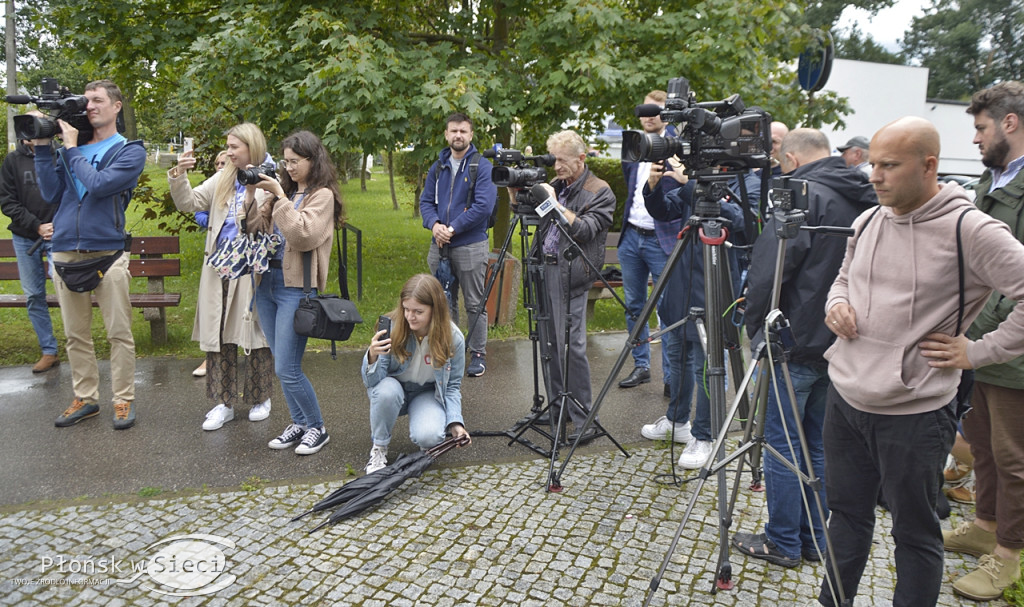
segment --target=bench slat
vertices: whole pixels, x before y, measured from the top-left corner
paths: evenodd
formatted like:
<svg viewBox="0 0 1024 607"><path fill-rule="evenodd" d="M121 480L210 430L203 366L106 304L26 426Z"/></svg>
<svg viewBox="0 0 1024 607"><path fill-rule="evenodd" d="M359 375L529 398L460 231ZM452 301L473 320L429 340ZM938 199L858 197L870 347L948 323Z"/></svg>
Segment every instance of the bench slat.
<svg viewBox="0 0 1024 607"><path fill-rule="evenodd" d="M138 308L161 307L170 307L180 305L181 294L176 293L131 293L130 298L132 307ZM24 308L26 304L26 297L22 294L0 294L0 308ZM47 294L47 303L49 307L59 307L56 295ZM95 307L99 306L94 296L91 303Z"/></svg>

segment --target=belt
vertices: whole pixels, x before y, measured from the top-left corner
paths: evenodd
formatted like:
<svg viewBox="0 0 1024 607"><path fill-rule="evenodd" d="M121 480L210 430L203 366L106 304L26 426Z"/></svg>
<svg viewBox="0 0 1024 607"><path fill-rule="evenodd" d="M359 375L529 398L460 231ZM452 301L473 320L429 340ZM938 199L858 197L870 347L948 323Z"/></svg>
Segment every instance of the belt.
<svg viewBox="0 0 1024 607"><path fill-rule="evenodd" d="M558 265L558 255L544 254L542 257L544 264L554 265Z"/></svg>
<svg viewBox="0 0 1024 607"><path fill-rule="evenodd" d="M629 222L628 227L643 236L650 237L655 237L656 235L655 230L641 228Z"/></svg>
<svg viewBox="0 0 1024 607"><path fill-rule="evenodd" d="M269 262L269 267L272 268L283 269L283 261L280 259L271 259Z"/></svg>

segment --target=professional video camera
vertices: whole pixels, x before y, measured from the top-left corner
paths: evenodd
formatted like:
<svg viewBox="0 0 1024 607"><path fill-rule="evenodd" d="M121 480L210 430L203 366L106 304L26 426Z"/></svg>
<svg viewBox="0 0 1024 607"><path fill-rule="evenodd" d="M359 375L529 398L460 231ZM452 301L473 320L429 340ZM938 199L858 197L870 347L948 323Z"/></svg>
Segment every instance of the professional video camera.
<svg viewBox="0 0 1024 607"><path fill-rule="evenodd" d="M42 94L38 97L27 95L9 95L5 98L8 103L21 105L33 103L41 110L47 111L48 117L42 117L26 114L14 116L15 135L20 139L47 139L60 134L61 130L55 121L61 118L79 131L79 142L88 141L92 136L93 129L88 120L86 111L89 100L84 96L71 94L66 87L61 87L55 78L43 78L41 82Z"/></svg>
<svg viewBox="0 0 1024 607"><path fill-rule="evenodd" d="M747 109L738 95L733 95L722 101L697 103L686 78L678 77L668 82L668 95L664 109L655 104L640 105L634 110L638 117L660 116L666 123L683 123L679 137L666 137L640 131L623 131L622 160L636 162L657 162L676 155L685 166L688 174L718 166L735 169L766 168L770 166L771 138L770 131L771 115L759 109Z"/></svg>
<svg viewBox="0 0 1024 607"><path fill-rule="evenodd" d="M534 185L546 182L548 178L545 167L554 166L554 156L550 154L531 156L525 156L521 151L508 148L487 149L481 154L485 157L494 159L491 177L494 184L499 187L519 188L516 197L517 208L515 212L522 213L534 211L535 204L530 195L529 188Z"/></svg>

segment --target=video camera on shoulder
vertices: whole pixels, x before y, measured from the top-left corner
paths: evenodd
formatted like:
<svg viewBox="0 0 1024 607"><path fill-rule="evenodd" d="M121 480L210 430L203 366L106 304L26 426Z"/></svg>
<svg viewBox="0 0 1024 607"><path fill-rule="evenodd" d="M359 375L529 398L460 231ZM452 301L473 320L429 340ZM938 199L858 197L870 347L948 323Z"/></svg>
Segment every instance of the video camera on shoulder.
<svg viewBox="0 0 1024 607"><path fill-rule="evenodd" d="M8 95L5 99L8 103L20 105L32 103L47 114L46 118L29 114L17 115L13 118L16 136L21 140L32 139L48 139L62 133L56 121L59 119L64 120L79 131L79 143L90 141L93 129L87 117L88 99L82 95L74 95L65 87L61 87L55 78L43 78L41 82L42 94L38 97L27 95Z"/></svg>
<svg viewBox="0 0 1024 607"><path fill-rule="evenodd" d="M771 115L758 108L747 109L739 95L734 94L721 101L697 102L686 78L680 77L669 80L665 108L655 104L645 104L635 107L637 117L659 116L664 122L680 124L680 136L672 137L632 130L623 131L622 160L634 162L655 162L677 156L691 176L702 170L717 166L735 169L766 168L770 167L771 137L770 131Z"/></svg>
<svg viewBox="0 0 1024 607"><path fill-rule="evenodd" d="M550 154L531 156L524 155L521 151L509 148L486 149L481 155L494 160L491 176L493 183L499 187L519 188L516 197L516 213L535 213L535 203L530 195L529 189L534 185L546 182L548 178L546 167L553 166L555 161L554 156Z"/></svg>

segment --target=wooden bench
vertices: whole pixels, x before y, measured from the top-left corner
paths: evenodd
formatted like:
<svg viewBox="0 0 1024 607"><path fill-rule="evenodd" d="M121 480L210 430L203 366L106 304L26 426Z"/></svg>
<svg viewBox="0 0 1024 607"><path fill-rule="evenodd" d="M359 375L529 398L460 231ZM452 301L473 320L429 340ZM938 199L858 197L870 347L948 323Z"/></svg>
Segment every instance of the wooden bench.
<svg viewBox="0 0 1024 607"><path fill-rule="evenodd" d="M132 242L129 266L132 278L146 278L146 292L131 292L130 297L132 307L142 308L144 318L150 322L152 339L155 344L164 344L167 340L165 307L180 305L181 293L167 293L164 289L164 277L180 276L180 257L164 257L180 253L178 236L152 236L147 237L135 237ZM12 239L0 240L0 280L18 280L19 275ZM22 294L0 294L0 308L26 308L26 297ZM47 294L48 307L60 307L56 295ZM93 296L93 307L98 305Z"/></svg>
<svg viewBox="0 0 1024 607"><path fill-rule="evenodd" d="M605 286L602 280L595 281L588 294L587 307L587 320L593 319L595 305L598 300L614 298L612 294ZM621 266L617 254L617 248L620 236L620 232L609 232L606 239L605 248L604 264L602 270L610 266ZM623 286L622 280L615 281L609 280L608 284L615 289Z"/></svg>

